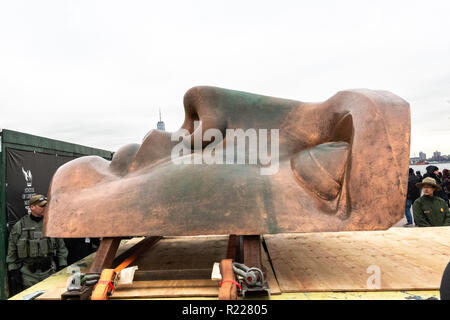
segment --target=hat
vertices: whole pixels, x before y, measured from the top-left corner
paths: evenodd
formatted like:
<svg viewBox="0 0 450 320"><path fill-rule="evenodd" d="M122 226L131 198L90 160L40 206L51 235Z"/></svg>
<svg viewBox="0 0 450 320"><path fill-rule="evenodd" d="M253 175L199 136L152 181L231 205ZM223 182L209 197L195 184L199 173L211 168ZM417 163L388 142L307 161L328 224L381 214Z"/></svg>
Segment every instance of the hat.
<svg viewBox="0 0 450 320"><path fill-rule="evenodd" d="M433 173L438 170L440 169L438 167L433 165L430 165L426 167L426 171L429 173Z"/></svg>
<svg viewBox="0 0 450 320"><path fill-rule="evenodd" d="M417 187L420 188L424 187L425 185L430 186L439 190L441 190L441 186L436 183L436 180L430 177L427 177L423 179L422 182L416 184Z"/></svg>
<svg viewBox="0 0 450 320"><path fill-rule="evenodd" d="M34 195L34 196L30 198L29 205L32 206L30 205L45 206L43 205L47 204L47 197L46 197L42 195L38 194L39 195Z"/></svg>

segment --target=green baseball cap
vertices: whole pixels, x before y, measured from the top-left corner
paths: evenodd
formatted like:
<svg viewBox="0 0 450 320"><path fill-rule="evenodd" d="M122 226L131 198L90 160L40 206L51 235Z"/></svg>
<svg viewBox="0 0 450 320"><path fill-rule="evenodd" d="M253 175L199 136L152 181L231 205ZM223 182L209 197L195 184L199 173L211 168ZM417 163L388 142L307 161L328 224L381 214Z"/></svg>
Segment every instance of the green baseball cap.
<svg viewBox="0 0 450 320"><path fill-rule="evenodd" d="M43 196L44 195L37 194L30 198L29 204L30 206L33 205L41 206L41 207L47 204L47 197Z"/></svg>

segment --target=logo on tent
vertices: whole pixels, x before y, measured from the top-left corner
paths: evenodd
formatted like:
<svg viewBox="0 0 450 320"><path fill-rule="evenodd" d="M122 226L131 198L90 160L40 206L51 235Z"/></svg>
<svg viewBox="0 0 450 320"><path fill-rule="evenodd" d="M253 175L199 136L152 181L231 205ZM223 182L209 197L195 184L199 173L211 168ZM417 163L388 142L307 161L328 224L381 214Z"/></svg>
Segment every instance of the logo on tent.
<svg viewBox="0 0 450 320"><path fill-rule="evenodd" d="M32 175L30 170L25 171L23 167L22 166L22 171L24 175L27 185L27 187L31 187L32 185Z"/></svg>

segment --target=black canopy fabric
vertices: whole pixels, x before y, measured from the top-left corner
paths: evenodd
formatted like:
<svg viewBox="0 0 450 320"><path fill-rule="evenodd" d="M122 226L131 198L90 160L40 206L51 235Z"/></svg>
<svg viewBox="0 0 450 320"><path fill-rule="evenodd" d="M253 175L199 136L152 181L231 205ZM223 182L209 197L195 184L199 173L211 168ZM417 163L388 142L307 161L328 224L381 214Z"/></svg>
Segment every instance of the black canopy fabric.
<svg viewBox="0 0 450 320"><path fill-rule="evenodd" d="M55 154L51 154L19 150L11 148L6 148L6 196L7 218L7 223L9 231L16 222L28 212L29 208L29 199L35 194L42 194L46 196L53 175L60 166L77 157L62 156Z"/></svg>

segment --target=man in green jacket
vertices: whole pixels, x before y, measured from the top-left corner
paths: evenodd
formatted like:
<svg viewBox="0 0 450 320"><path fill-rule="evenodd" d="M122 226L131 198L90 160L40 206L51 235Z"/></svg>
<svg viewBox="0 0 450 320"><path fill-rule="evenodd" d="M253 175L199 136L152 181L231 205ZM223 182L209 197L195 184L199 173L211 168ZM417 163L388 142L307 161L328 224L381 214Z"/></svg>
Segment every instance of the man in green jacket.
<svg viewBox="0 0 450 320"><path fill-rule="evenodd" d="M413 207L413 213L415 222L418 227L449 226L450 226L450 212L446 201L439 197L433 195L436 190L441 190L441 186L437 184L435 179L428 177L421 182L416 184L417 187L422 188L423 195L414 202Z"/></svg>
<svg viewBox="0 0 450 320"><path fill-rule="evenodd" d="M8 272L16 292L29 287L43 280L55 272L67 266L67 259L68 251L64 244L63 239L43 237L42 232L45 205L47 204L47 198L42 195L36 195L31 198L29 202L31 214L23 217L14 225L9 236L8 247L8 251L6 260L8 267ZM21 289L20 282L23 287Z"/></svg>

